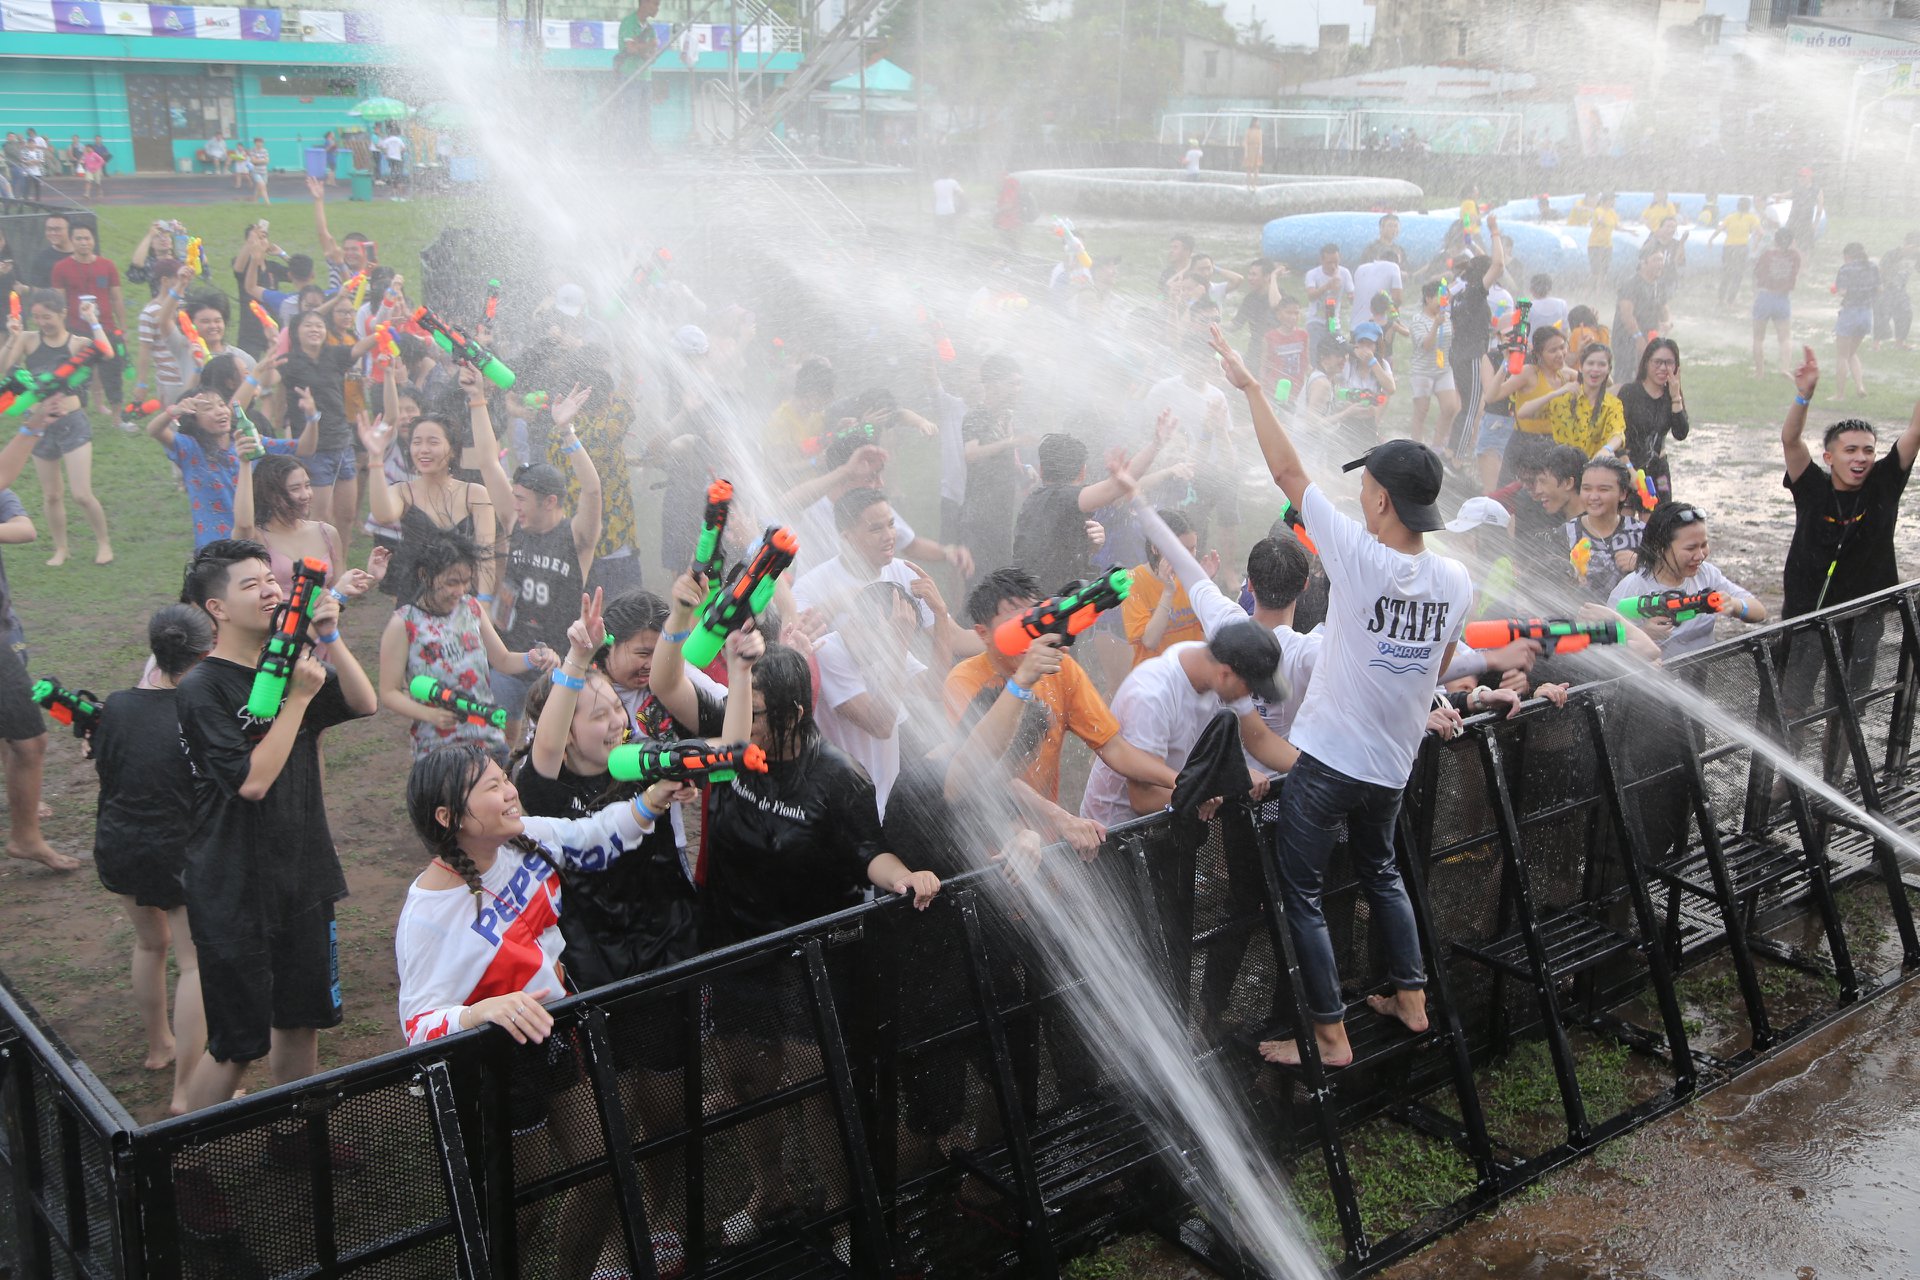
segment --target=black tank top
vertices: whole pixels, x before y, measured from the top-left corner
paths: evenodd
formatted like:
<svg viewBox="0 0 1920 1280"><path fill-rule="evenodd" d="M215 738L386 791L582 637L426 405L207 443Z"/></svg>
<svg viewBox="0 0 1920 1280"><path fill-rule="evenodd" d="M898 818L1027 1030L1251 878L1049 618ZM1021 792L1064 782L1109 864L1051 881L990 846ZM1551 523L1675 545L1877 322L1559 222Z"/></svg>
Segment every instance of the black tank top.
<svg viewBox="0 0 1920 1280"><path fill-rule="evenodd" d="M34 351L28 353L23 362L26 368L34 374L50 374L70 358L71 335L66 344L50 345L43 339ZM56 398L73 394L64 391L57 394Z"/></svg>
<svg viewBox="0 0 1920 1280"><path fill-rule="evenodd" d="M512 596L513 610L510 624L501 638L510 650L523 651L539 641L564 652L568 625L579 616L579 602L584 584L571 521L563 518L544 534L517 528L510 538L507 566L499 591Z"/></svg>

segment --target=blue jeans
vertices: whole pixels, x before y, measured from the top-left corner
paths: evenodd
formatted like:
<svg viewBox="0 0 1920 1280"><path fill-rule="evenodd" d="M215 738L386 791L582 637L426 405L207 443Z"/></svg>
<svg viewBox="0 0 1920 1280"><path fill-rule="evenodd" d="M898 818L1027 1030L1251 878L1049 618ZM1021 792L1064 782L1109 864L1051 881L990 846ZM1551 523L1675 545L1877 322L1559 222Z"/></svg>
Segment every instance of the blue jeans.
<svg viewBox="0 0 1920 1280"><path fill-rule="evenodd" d="M1424 969L1413 912L1394 857L1393 838L1403 790L1351 779L1304 753L1286 777L1280 800L1277 857L1286 919L1305 987L1307 1010L1316 1023L1333 1024L1345 1019L1339 976L1322 904L1323 881L1332 851L1345 835L1359 884L1371 903L1370 927L1379 931L1386 948L1390 981L1398 990L1424 989Z"/></svg>

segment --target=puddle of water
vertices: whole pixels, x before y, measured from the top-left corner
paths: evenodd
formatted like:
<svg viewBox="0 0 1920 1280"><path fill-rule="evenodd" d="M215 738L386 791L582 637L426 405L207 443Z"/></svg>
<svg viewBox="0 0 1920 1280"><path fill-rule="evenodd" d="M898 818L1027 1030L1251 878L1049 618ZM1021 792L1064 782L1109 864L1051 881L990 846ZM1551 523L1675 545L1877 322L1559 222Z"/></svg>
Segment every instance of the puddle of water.
<svg viewBox="0 0 1920 1280"><path fill-rule="evenodd" d="M1548 1195L1531 1203L1511 1203L1386 1274L1399 1280L1458 1277L1661 1277L1673 1280L1747 1280L1761 1276L1814 1280L1915 1276L1920 1265L1920 1091L1914 1090L1916 1032L1920 1032L1920 993L1908 988L1857 1013L1736 1082L1550 1179Z"/></svg>

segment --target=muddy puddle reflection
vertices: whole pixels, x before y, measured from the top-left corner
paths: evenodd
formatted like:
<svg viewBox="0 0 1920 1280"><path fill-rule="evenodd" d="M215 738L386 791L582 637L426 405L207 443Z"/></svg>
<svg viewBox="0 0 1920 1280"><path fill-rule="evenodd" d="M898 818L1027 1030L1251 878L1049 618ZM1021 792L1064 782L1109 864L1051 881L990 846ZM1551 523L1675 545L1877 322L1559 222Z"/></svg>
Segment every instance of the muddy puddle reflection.
<svg viewBox="0 0 1920 1280"><path fill-rule="evenodd" d="M1920 1089L1916 1089L1916 1030L1920 1028L1920 990L1912 987L1874 1004L1680 1112L1612 1144L1487 1217L1385 1274L1391 1277L1517 1277L1560 1280L1578 1277L1664 1277L1673 1280L1748 1280L1755 1277L1831 1280L1855 1277L1909 1277L1920 1273Z"/></svg>

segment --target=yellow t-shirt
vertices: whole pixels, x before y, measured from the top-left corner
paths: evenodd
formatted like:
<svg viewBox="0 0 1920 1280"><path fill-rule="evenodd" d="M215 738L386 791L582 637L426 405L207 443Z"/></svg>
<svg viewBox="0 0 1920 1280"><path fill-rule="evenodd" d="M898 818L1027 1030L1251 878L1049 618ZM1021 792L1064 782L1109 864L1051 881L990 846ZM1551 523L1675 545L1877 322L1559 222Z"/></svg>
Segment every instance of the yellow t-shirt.
<svg viewBox="0 0 1920 1280"><path fill-rule="evenodd" d="M1575 204L1567 215L1566 224L1570 226L1582 226L1591 224L1595 208L1582 200Z"/></svg>
<svg viewBox="0 0 1920 1280"><path fill-rule="evenodd" d="M1609 392L1604 396L1599 413L1595 415L1591 397L1584 395L1556 399L1547 409L1555 443L1577 447L1591 459L1607 443L1624 434L1625 425L1623 407L1617 396Z"/></svg>
<svg viewBox="0 0 1920 1280"><path fill-rule="evenodd" d="M798 451L803 440L820 435L824 424L824 410L804 412L796 408L792 400L781 402L769 420L766 443L772 448L785 448Z"/></svg>
<svg viewBox="0 0 1920 1280"><path fill-rule="evenodd" d="M1147 625L1165 590L1165 586L1144 563L1132 570L1133 586L1122 606L1122 622L1128 641L1132 644L1134 653L1132 665L1136 666L1178 642L1205 639L1204 631L1190 603L1184 586L1177 587L1169 608L1168 623L1159 645L1150 649L1141 642Z"/></svg>
<svg viewBox="0 0 1920 1280"><path fill-rule="evenodd" d="M1761 220L1758 215L1751 212L1735 212L1727 217L1720 226L1728 246L1743 246L1749 244L1753 232L1760 226Z"/></svg>
<svg viewBox="0 0 1920 1280"><path fill-rule="evenodd" d="M1650 204L1644 212L1642 220L1649 229L1657 229L1669 217L1678 219L1679 209L1671 201L1664 203Z"/></svg>
<svg viewBox="0 0 1920 1280"><path fill-rule="evenodd" d="M1600 207L1593 211L1588 247L1612 247L1614 232L1620 221L1618 213L1612 208Z"/></svg>

